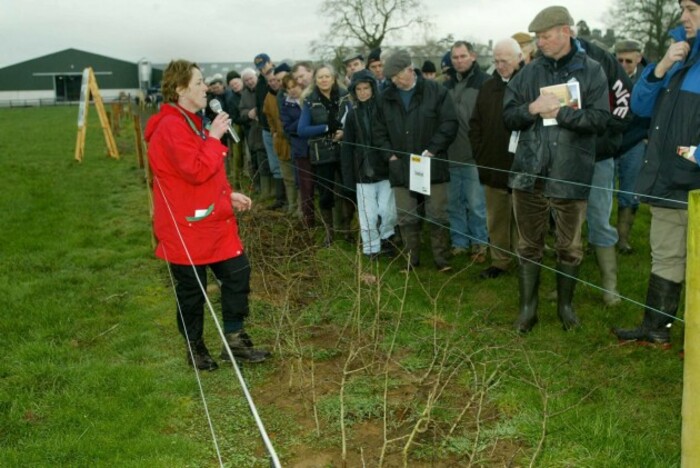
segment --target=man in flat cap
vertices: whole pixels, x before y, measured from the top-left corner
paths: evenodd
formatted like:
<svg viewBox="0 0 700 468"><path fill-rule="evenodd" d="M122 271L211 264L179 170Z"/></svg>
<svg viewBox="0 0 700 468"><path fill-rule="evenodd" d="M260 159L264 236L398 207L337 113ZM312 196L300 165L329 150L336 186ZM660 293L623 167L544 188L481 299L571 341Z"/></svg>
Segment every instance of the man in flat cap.
<svg viewBox="0 0 700 468"><path fill-rule="evenodd" d="M688 191L700 189L700 155L695 147L700 146L700 44L697 37L700 26L700 6L697 1L680 0L681 25L669 32L674 41L659 63L648 65L635 85L632 97L632 110L637 115L651 118L648 143L641 171L638 176L636 192L645 195L641 201L650 204L651 219L650 240L652 261L643 320L638 327L631 329L615 329L614 333L622 340L632 340L670 345L670 329L678 310L685 275L688 216Z"/></svg>
<svg viewBox="0 0 700 468"><path fill-rule="evenodd" d="M382 149L378 154L388 161L391 184L396 198L398 220L401 236L407 251L409 270L418 266L421 243L421 225L418 213L419 203L423 203L430 227L430 235L434 263L440 271L449 271L448 257L450 244L447 210L448 200L449 167L447 149L456 136L458 124L453 101L447 90L436 82L417 77L409 53L405 50L398 50L387 57L384 66L384 74L391 83L378 98L373 130L373 145ZM424 196L409 190L410 174L410 153L434 158L430 160L430 196Z"/></svg>
<svg viewBox="0 0 700 468"><path fill-rule="evenodd" d="M646 146L645 142L650 122L650 118L635 116L629 128L625 133L616 161L616 172L619 182L617 221L618 242L617 246L620 253L627 254L632 253L632 247L629 241L629 236L639 204L639 198L634 193L637 179L642 163ZM646 63L642 54L642 46L640 42L626 39L616 43L614 47L616 58L632 82L636 83L639 78Z"/></svg>
<svg viewBox="0 0 700 468"><path fill-rule="evenodd" d="M511 36L520 45L523 56L523 61L528 65L533 58L537 49L533 37L529 33L523 32L517 32Z"/></svg>
<svg viewBox="0 0 700 468"><path fill-rule="evenodd" d="M356 72L365 69L364 56L360 53L354 53L349 55L344 58L343 62L345 66L346 76L351 77Z"/></svg>
<svg viewBox="0 0 700 468"><path fill-rule="evenodd" d="M504 99L503 117L506 127L517 134L517 142L513 142L515 153L509 185L513 190L514 212L520 235L518 253L520 258L519 279L520 311L515 326L522 333L527 333L538 321L537 313L539 280L550 210L555 210L557 269L557 313L566 331L580 324L572 306L573 297L580 264L583 257L581 234L595 161L596 134L604 132L610 115L607 80L601 66L576 47L571 28L573 21L566 7L554 6L542 10L529 25L529 31L535 33L537 43L542 55L535 59L509 82Z"/></svg>

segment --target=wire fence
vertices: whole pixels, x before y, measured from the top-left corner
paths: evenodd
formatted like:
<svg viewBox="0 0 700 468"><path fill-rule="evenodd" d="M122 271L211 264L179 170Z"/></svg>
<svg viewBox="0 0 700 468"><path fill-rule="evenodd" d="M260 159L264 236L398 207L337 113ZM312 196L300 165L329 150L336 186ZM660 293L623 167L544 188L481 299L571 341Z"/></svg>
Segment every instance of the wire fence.
<svg viewBox="0 0 700 468"><path fill-rule="evenodd" d="M614 290L610 290L580 278L572 276L539 262L523 258L517 253L472 236L465 232L456 231L449 226L443 225L427 217L418 215L417 217L423 222L463 235L476 243L483 243L489 247L508 254L521 263L525 261L539 265L541 268L572 279L591 288L641 307L646 308L679 323L684 323L683 319L647 305L629 297L625 296ZM652 200L679 203L687 206L687 202L622 190L612 187L602 187L534 174L531 176L542 180L587 187L591 189L603 190L615 193L619 193ZM521 174L517 171L498 169L481 165L447 160L433 156L434 160L443 161L456 166L467 166L479 169L494 170L511 174ZM335 196L348 199L343 190L337 188L340 184L335 180L331 180L321 177L312 171L313 178L318 181L323 182L326 187L337 187L333 190ZM348 142L339 142L343 144L347 144L377 151L410 156L411 153ZM304 171L296 165L294 170ZM351 201L356 204L356 199Z"/></svg>
<svg viewBox="0 0 700 468"><path fill-rule="evenodd" d="M511 256L519 262L526 261L536 263L542 268L573 279L589 287L604 293L610 294L635 305L647 308L678 322L684 322L684 320L648 306L633 299L580 278L568 275L544 264L521 258L517 253L485 241L490 248L498 250ZM258 414L255 404L234 357L228 348L229 356L232 361L234 370L269 456L271 465L275 467L281 466L272 443ZM664 201L687 205L687 202L673 200L621 190L614 187L601 187L539 175L532 174L533 177L543 180L575 185L659 201ZM194 365L201 396L220 466L224 466L221 456L216 434L209 413L206 398L196 366ZM316 182L321 182L328 187L333 187L334 196L348 199L345 190L338 189L339 184L336 180L332 180L321 177L312 170L311 174ZM201 280L197 277L201 289L223 344L228 349L227 341ZM474 167L478 169L496 171L517 175L516 171L506 170L475 164L459 162L433 157L433 159L446 162L454 166L465 166ZM340 142L342 144L358 146L378 152L388 152L395 154L411 155L410 153L347 142ZM417 216L422 221L453 232L457 232L449 226L443 225L425 216ZM484 243L483 239L477 239L467 233L463 232L461 234L473 241ZM294 165L296 172L305 170ZM248 174L252 181L257 174ZM168 205L167 199L161 189L161 194ZM184 240L180 237L185 249ZM355 205L357 200L351 200ZM173 220L177 230L177 223ZM157 184L157 178L153 182Z"/></svg>

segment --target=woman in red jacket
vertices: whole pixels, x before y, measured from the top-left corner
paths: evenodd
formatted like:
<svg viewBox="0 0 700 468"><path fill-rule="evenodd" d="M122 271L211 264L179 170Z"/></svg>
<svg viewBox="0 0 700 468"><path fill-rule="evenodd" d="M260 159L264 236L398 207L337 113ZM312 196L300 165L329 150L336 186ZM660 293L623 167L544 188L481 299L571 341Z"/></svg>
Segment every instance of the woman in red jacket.
<svg viewBox="0 0 700 468"><path fill-rule="evenodd" d="M249 308L248 303L250 266L239 237L234 209L244 211L251 208L251 200L246 195L233 192L226 177L225 162L227 147L219 140L227 131L230 121L228 115L222 112L208 126L200 112L207 104L207 86L197 65L184 59L170 62L163 75L162 92L165 103L158 114L149 119L145 132L150 166L153 173L154 230L158 243L155 254L168 263L176 284L178 328L188 343L188 361L200 369L213 370L218 367L210 355L203 340L203 309L206 287L206 266L211 269L221 286L223 326L227 343L237 360L256 362L264 360L269 353L254 348L243 327ZM225 345L220 359L230 359Z"/></svg>

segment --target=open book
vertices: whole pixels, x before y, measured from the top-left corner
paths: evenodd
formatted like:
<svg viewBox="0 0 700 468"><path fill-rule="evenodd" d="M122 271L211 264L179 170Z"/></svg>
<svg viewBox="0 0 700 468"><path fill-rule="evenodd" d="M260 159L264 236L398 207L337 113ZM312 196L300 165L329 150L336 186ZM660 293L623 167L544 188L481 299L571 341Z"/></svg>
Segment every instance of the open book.
<svg viewBox="0 0 700 468"><path fill-rule="evenodd" d="M582 108L580 86L578 81L571 81L566 83L544 87L540 89L541 94L553 94L558 98L561 107L567 106L576 109ZM557 125L556 119L543 119L543 125L546 126Z"/></svg>

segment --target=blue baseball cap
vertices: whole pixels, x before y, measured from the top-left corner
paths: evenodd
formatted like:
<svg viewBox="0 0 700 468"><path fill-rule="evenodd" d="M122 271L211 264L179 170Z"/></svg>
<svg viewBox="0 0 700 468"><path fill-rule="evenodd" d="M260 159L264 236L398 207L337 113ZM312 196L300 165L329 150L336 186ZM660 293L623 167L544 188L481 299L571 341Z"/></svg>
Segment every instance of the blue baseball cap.
<svg viewBox="0 0 700 468"><path fill-rule="evenodd" d="M268 63L272 62L271 61L270 57L268 55L264 53L259 53L261 54L256 55L254 59L254 64L257 69L260 70Z"/></svg>

